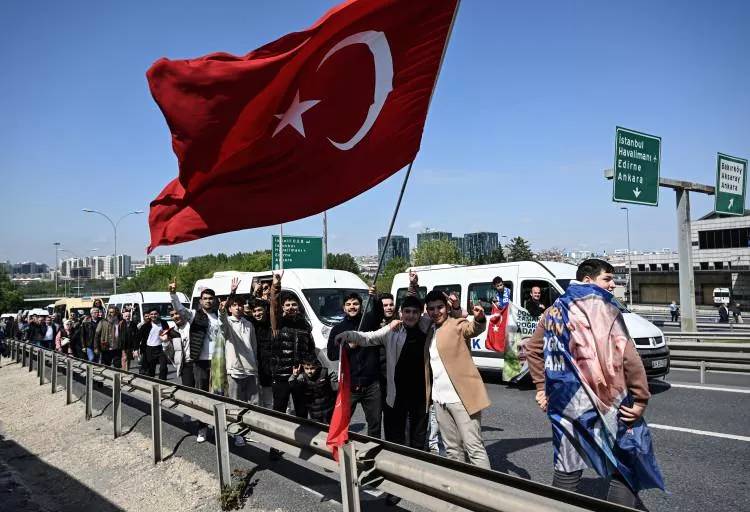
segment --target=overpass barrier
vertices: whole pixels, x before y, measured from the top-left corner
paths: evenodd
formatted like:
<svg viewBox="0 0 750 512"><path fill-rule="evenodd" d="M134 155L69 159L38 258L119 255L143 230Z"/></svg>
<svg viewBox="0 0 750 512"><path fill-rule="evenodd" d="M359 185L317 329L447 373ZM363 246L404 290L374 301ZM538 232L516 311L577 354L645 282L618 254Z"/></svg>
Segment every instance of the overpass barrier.
<svg viewBox="0 0 750 512"><path fill-rule="evenodd" d="M713 370L746 373L750 372L750 336L729 336L723 333L688 332L686 333L665 333L665 337L669 338L670 362L672 368L695 369L700 370L700 383L705 383L705 375L707 371ZM719 343L715 340L726 340L730 342ZM693 340L695 341L672 341L685 339ZM700 340L712 340L707 343Z"/></svg>
<svg viewBox="0 0 750 512"><path fill-rule="evenodd" d="M110 387L112 395L113 438L122 436L122 393L150 403L153 459L155 464L162 460L162 411L188 415L214 427L217 467L220 490L231 483L228 434L252 434L252 439L339 475L344 511L361 511L360 490L365 486L395 495L433 511L534 512L633 511L634 509L507 474L481 468L389 442L350 432L350 440L340 451L340 463L335 462L326 444L327 425L139 374L79 359L17 340L9 340L11 361L32 371L35 365L40 386L46 384L48 374L52 394L59 391L58 374L65 376L66 405L73 403L73 378L83 379L85 386L85 416L88 421L93 415L93 383L97 382Z"/></svg>

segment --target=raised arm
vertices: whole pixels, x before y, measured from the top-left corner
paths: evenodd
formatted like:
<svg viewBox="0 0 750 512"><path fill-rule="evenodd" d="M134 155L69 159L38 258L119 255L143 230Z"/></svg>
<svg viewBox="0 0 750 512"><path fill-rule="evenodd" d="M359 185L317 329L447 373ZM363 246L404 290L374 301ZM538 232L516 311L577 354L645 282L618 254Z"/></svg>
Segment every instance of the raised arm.
<svg viewBox="0 0 750 512"><path fill-rule="evenodd" d="M337 345L340 343L355 343L359 346L366 347L386 344L389 338L388 334L393 331L391 324L389 324L375 331L370 332L348 331L338 334L335 339Z"/></svg>
<svg viewBox="0 0 750 512"><path fill-rule="evenodd" d="M367 306L364 312L364 318L361 324L362 331L372 331L378 328L385 316L381 300L377 295L377 291L375 286L371 286L368 291L368 296L365 300Z"/></svg>
<svg viewBox="0 0 750 512"><path fill-rule="evenodd" d="M483 332L486 328L486 319L483 308L478 304L473 305L473 319L470 321L465 319L459 322L458 326L462 335L467 341Z"/></svg>
<svg viewBox="0 0 750 512"><path fill-rule="evenodd" d="M271 296L269 311L271 328L275 337L277 335L279 327L279 319L281 315L279 300L279 297L281 289L281 280L283 275L283 271L278 274L274 273L270 292Z"/></svg>
<svg viewBox="0 0 750 512"><path fill-rule="evenodd" d="M168 290L170 294L171 303L174 310L177 311L181 318L186 322L192 322L195 313L184 306L179 300L179 298L176 293L176 278L168 286Z"/></svg>

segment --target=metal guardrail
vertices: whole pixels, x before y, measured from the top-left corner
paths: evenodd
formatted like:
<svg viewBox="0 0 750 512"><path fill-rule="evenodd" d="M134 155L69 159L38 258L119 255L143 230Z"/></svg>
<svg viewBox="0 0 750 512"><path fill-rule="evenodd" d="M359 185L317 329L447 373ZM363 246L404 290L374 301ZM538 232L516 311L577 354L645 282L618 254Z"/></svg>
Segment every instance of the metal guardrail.
<svg viewBox="0 0 750 512"><path fill-rule="evenodd" d="M700 383L705 383L705 373L710 370L716 370L746 373L750 372L750 336L729 336L723 333L685 332L672 337L669 332L664 334L669 340L671 367L675 368L696 369L700 370ZM725 340L746 341L747 343L738 342L726 343L715 342L718 339ZM696 341L671 341L674 339L688 339ZM702 342L701 339L715 341L713 342Z"/></svg>
<svg viewBox="0 0 750 512"><path fill-rule="evenodd" d="M360 487L367 486L398 496L433 511L534 512L630 511L634 509L498 472L362 435L350 433L350 441L341 449L340 465L335 462L326 446L327 426L322 424L176 384L83 360L16 340L9 340L12 361L28 367L32 373L35 359L40 386L45 384L48 362L52 394L60 390L57 382L59 370L64 369L65 378L66 404L74 402L72 390L74 374L85 380L85 415L87 420L93 416L93 382L111 383L114 439L122 435L122 392L151 403L153 459L156 464L162 460L162 413L163 409L189 415L215 427L217 466L220 487L230 484L228 434L232 431L252 431L252 439L340 475L343 508L347 511L360 511Z"/></svg>

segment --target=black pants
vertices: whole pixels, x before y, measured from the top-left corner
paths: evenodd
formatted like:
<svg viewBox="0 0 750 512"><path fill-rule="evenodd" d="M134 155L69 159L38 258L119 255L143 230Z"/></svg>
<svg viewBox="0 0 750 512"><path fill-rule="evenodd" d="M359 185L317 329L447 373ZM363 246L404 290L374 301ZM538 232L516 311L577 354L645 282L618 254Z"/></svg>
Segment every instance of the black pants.
<svg viewBox="0 0 750 512"><path fill-rule="evenodd" d="M369 436L380 439L381 435L381 415L382 413L380 387L379 383L377 380L370 384L365 386L352 386L351 397L351 409L352 415L354 414L357 404L361 404L367 423L367 431Z"/></svg>
<svg viewBox="0 0 750 512"><path fill-rule="evenodd" d="M678 313L676 312L670 311L671 319L672 322L677 321L678 315Z"/></svg>
<svg viewBox="0 0 750 512"><path fill-rule="evenodd" d="M181 365L180 374L181 384L188 387L195 387L195 380L194 376L193 361L189 362L183 362Z"/></svg>
<svg viewBox="0 0 750 512"><path fill-rule="evenodd" d="M413 397L402 399L396 398L393 408L386 405L384 412L385 439L392 442L412 447L423 451L426 447L427 421L428 417L424 393L419 397ZM409 440L407 445L406 436L407 425L409 434Z"/></svg>
<svg viewBox="0 0 750 512"><path fill-rule="evenodd" d="M147 346L146 349L145 359L146 367L146 375L151 377L155 376L157 363L159 366L159 379L163 380L167 380L167 359L161 344L157 346Z"/></svg>
<svg viewBox="0 0 750 512"><path fill-rule="evenodd" d="M273 410L281 412L286 412L290 396L291 396L294 405L295 413L297 417L307 418L308 411L305 402L303 392L299 389L293 389L286 378L282 377L278 377L272 384L273 402Z"/></svg>
<svg viewBox="0 0 750 512"><path fill-rule="evenodd" d="M101 360L103 365L109 366L113 366L120 369L122 364L121 360L122 356L122 351L118 349L112 350L103 350L101 353Z"/></svg>
<svg viewBox="0 0 750 512"><path fill-rule="evenodd" d="M193 387L205 391L210 391L209 387L210 385L210 372L211 360L199 360L192 363L194 380Z"/></svg>

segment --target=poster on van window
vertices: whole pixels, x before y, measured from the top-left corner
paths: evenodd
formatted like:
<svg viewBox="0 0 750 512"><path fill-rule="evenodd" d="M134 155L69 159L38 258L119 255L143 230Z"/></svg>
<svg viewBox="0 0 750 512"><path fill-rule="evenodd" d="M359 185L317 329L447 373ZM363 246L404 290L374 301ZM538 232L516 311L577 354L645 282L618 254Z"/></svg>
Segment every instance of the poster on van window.
<svg viewBox="0 0 750 512"><path fill-rule="evenodd" d="M510 303L505 308L499 308L493 304L493 308L489 318L487 336L485 342L486 350L502 352L504 361L503 368L503 379L508 382L521 372L523 362L521 342L532 335L538 321L525 309Z"/></svg>

